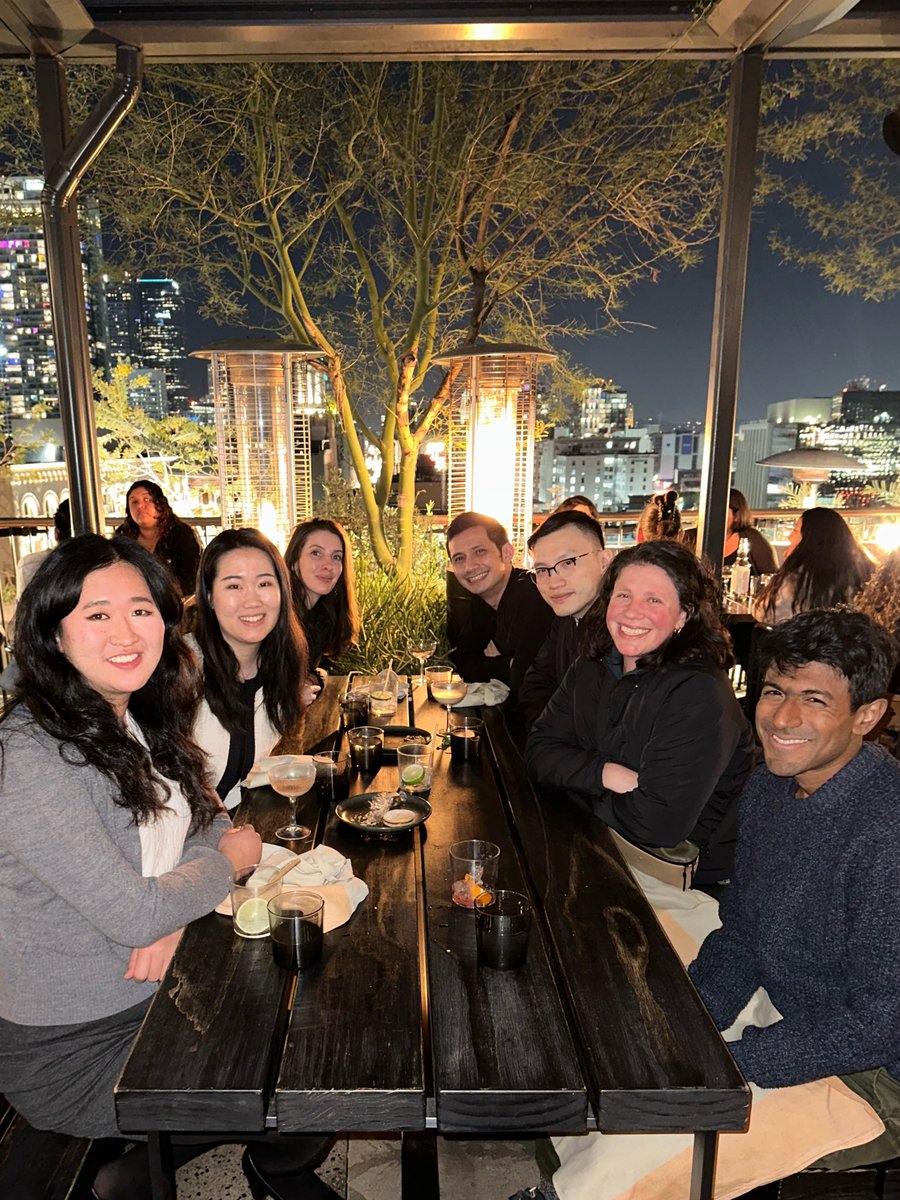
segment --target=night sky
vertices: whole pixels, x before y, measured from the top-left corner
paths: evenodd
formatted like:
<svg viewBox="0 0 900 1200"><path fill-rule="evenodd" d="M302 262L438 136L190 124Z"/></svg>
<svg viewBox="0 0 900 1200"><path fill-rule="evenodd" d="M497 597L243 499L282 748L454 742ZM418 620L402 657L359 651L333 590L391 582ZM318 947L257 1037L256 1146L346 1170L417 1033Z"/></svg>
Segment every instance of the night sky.
<svg viewBox="0 0 900 1200"><path fill-rule="evenodd" d="M764 417L768 403L795 397L835 395L849 380L868 375L875 386L900 387L900 298L880 303L828 293L816 272L781 265L766 245L762 230L751 242L743 342L738 421ZM638 422L660 416L671 421L702 420L705 413L716 258L715 246L709 247L704 265L686 273L664 272L657 285L646 283L634 292L624 319L647 323L655 328L613 335L597 334L587 342L568 344L569 352L599 375L613 378L618 386L628 391Z"/></svg>

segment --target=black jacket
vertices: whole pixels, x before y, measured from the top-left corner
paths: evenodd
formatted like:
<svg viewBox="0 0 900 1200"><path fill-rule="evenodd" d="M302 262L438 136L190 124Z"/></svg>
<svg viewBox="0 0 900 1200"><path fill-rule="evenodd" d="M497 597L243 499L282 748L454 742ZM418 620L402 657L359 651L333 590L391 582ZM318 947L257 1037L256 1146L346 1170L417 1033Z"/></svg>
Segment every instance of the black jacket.
<svg viewBox="0 0 900 1200"><path fill-rule="evenodd" d="M509 683L513 696L517 693L526 671L546 638L553 616L552 611L542 598L527 571L514 567L496 610L479 597L471 594L463 604L455 604L449 614L448 629L451 639L451 662L467 682L485 681L495 678ZM483 651L492 639L500 652L499 656L486 656Z"/></svg>
<svg viewBox="0 0 900 1200"><path fill-rule="evenodd" d="M753 761L753 736L724 671L698 662L656 671L639 669L621 676L621 658L614 654L602 662L578 658L529 734L525 754L528 771L537 782L561 788L628 839L648 846L671 846L688 837L702 848L696 881L704 884L729 877L733 856L738 798ZM639 787L628 793L617 794L602 787L601 774L606 762L616 762L639 773Z"/></svg>
<svg viewBox="0 0 900 1200"><path fill-rule="evenodd" d="M579 625L574 616L553 617L549 634L528 669L517 695L518 706L527 724L531 724L541 714L579 653L580 633Z"/></svg>

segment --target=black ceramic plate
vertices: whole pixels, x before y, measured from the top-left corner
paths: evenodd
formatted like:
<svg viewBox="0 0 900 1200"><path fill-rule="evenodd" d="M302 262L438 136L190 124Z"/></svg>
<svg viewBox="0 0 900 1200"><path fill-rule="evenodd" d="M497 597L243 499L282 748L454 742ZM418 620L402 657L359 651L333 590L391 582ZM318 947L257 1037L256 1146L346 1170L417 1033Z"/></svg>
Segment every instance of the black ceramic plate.
<svg viewBox="0 0 900 1200"><path fill-rule="evenodd" d="M408 796L402 793L373 792L356 795L336 804L335 813L341 821L363 834L396 835L412 829L426 820L432 814L431 804L423 798L413 795ZM393 824L376 816L383 810L385 797L390 797L387 808L387 812L405 809L414 814L413 819L399 824Z"/></svg>

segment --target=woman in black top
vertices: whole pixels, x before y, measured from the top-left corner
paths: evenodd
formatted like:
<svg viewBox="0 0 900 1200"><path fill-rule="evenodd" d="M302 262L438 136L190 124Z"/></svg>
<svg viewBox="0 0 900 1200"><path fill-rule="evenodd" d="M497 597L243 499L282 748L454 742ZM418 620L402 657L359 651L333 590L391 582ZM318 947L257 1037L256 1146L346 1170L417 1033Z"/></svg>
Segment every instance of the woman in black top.
<svg viewBox="0 0 900 1200"><path fill-rule="evenodd" d="M733 856L737 800L752 763L752 732L735 698L725 668L731 657L729 640L716 612L716 582L688 548L662 539L625 550L615 558L605 574L585 644L585 655L577 659L533 728L526 744L526 764L535 781L561 788L629 840L650 847L670 847L687 838L701 846L697 883L710 884L729 878Z"/></svg>
<svg viewBox="0 0 900 1200"><path fill-rule="evenodd" d="M778 570L777 558L771 545L760 531L753 525L751 511L746 497L738 489L731 489L729 497L723 565L730 568L736 561L741 540L746 539L748 544L751 572L751 576L772 574Z"/></svg>
<svg viewBox="0 0 900 1200"><path fill-rule="evenodd" d="M290 576L294 608L306 635L309 647L309 669L314 672L323 662L332 662L356 641L359 631L359 622L352 557L346 533L338 523L326 518L312 518L297 524L284 555Z"/></svg>
<svg viewBox="0 0 900 1200"><path fill-rule="evenodd" d="M137 480L128 490L126 497L127 518L116 530L116 534L132 538L166 564L174 577L183 596L195 593L197 572L201 551L200 542L192 527L175 514L160 486L152 480Z"/></svg>

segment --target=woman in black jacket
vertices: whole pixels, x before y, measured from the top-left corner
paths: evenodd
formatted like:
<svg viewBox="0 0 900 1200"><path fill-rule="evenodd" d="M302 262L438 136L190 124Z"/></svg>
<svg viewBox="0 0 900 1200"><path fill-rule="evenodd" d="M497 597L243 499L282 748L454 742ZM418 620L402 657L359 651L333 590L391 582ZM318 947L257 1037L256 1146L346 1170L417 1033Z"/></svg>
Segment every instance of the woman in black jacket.
<svg viewBox="0 0 900 1200"><path fill-rule="evenodd" d="M654 541L626 550L615 558L605 574L583 657L578 658L532 730L525 749L528 771L537 782L561 788L629 840L650 847L670 847L688 838L702 849L695 882L708 885L729 878L732 863L737 800L752 763L753 734L738 705L725 670L730 660L730 642L717 614L715 581L689 549L670 541Z"/></svg>

